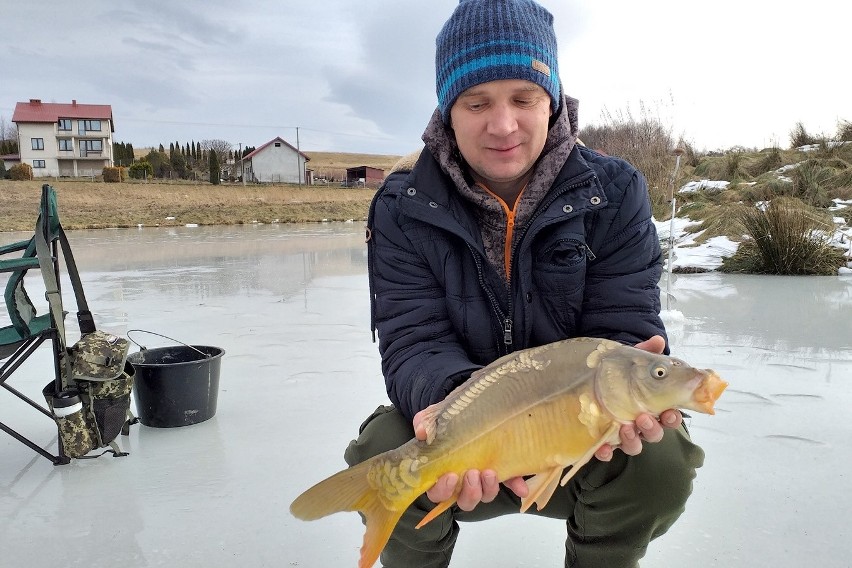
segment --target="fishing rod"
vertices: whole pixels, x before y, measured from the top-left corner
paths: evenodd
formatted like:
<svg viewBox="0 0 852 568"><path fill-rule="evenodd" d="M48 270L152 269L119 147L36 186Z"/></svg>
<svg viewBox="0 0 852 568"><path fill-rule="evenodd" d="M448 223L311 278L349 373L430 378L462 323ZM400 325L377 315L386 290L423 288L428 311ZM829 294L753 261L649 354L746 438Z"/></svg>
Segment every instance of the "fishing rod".
<svg viewBox="0 0 852 568"><path fill-rule="evenodd" d="M682 148L678 147L672 152L676 155L676 160L673 172L669 182L670 190L670 196L671 209L667 267L666 298L666 311L670 309L669 303L672 296L670 292L672 277L673 249L674 249L674 222L676 210L676 199L674 193L674 186L677 176L681 157L685 152Z"/></svg>

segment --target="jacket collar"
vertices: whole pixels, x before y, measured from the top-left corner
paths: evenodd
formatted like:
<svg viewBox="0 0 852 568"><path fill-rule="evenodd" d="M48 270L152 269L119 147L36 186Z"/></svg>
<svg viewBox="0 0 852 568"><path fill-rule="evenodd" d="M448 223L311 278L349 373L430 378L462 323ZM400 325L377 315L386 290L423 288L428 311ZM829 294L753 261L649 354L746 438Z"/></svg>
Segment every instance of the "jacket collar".
<svg viewBox="0 0 852 568"><path fill-rule="evenodd" d="M554 184L576 143L578 130L578 100L564 95L562 104L554 117L540 158L534 167L533 174L516 207L516 224L525 223ZM467 167L459 151L453 130L444 124L440 112L436 109L422 137L427 149L442 170L451 180L461 196L475 206L481 216L503 216L502 207L494 198L473 184L467 172Z"/></svg>

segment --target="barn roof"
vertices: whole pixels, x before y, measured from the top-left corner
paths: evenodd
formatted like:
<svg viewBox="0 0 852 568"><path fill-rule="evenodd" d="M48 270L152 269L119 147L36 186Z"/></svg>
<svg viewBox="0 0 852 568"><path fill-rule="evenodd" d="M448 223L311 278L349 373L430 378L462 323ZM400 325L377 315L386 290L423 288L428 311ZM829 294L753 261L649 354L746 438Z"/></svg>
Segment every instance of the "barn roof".
<svg viewBox="0 0 852 568"><path fill-rule="evenodd" d="M260 152L264 149L269 146L275 142L280 142L290 148L294 151L300 154L306 161L310 161L310 158L306 155L280 137L277 137L264 144L259 147L245 156L244 155L244 159L249 159Z"/></svg>

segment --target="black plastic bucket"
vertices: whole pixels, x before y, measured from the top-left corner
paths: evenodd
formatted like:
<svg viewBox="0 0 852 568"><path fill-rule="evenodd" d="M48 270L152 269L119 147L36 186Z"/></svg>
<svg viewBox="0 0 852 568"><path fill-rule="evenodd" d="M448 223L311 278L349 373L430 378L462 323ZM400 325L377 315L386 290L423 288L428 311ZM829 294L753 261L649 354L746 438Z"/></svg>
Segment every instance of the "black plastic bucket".
<svg viewBox="0 0 852 568"><path fill-rule="evenodd" d="M137 372L133 392L139 420L146 426L162 428L178 427L200 423L213 417L216 411L221 359L225 351L217 347L180 345L182 346L147 349L130 354L128 360Z"/></svg>

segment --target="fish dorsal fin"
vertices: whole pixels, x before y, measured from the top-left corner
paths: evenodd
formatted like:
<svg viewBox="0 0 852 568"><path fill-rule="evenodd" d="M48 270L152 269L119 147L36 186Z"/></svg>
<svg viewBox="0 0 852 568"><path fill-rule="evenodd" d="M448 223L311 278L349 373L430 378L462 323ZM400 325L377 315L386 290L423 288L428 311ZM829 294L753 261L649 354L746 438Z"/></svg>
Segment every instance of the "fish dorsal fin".
<svg viewBox="0 0 852 568"><path fill-rule="evenodd" d="M441 409L440 405L437 405L426 408L422 417L422 425L424 426L426 434L426 440L427 445L431 445L437 434L437 421L439 414L440 416Z"/></svg>
<svg viewBox="0 0 852 568"><path fill-rule="evenodd" d="M564 467L560 465L550 470L539 473L526 481L529 488L529 493L526 497L522 499L521 512L525 512L535 503L539 511L543 509L550 499L558 486L560 474Z"/></svg>

